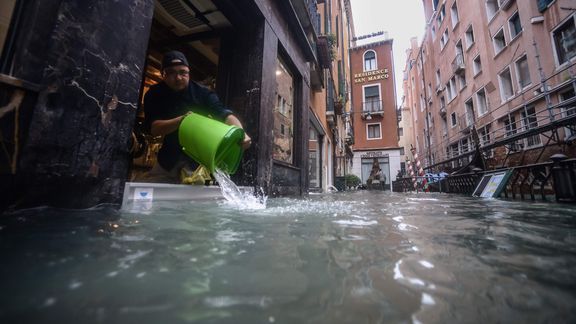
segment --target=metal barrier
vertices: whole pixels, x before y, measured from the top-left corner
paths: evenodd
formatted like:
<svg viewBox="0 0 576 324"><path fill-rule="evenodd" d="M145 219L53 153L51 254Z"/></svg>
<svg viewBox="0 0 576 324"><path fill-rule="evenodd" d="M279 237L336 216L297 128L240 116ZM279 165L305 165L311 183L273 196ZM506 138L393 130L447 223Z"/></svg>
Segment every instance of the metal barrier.
<svg viewBox="0 0 576 324"><path fill-rule="evenodd" d="M450 175L439 181L430 183L427 188L422 188L422 177L418 177L417 185L415 189L411 178L398 178L393 183L393 192L401 192L422 191L426 189L433 192L439 192L471 195L484 174L492 173L498 171L510 170L512 173L500 197L504 198L537 201L535 200L547 201L568 202L572 203L576 202L576 159L568 159L565 155L558 154L551 157L552 161L548 162L496 170L492 170L455 175Z"/></svg>

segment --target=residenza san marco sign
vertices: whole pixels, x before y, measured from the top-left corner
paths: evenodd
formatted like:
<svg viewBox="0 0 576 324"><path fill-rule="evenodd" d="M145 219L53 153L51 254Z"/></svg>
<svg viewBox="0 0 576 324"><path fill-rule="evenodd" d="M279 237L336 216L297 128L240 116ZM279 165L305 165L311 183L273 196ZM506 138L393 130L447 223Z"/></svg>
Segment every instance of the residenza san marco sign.
<svg viewBox="0 0 576 324"><path fill-rule="evenodd" d="M354 74L354 83L362 83L370 81L382 80L390 78L389 77L389 73L388 69L380 69L382 70L377 70Z"/></svg>

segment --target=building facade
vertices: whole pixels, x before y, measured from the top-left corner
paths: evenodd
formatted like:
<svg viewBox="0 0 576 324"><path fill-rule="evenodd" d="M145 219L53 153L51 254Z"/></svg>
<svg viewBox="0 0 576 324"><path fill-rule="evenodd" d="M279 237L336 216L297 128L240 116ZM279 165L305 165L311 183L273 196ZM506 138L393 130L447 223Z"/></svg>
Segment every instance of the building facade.
<svg viewBox="0 0 576 324"><path fill-rule="evenodd" d="M327 191L333 188L337 177L341 177L350 172L352 164L352 142L346 140L351 132L351 120L347 113L350 109L350 75L348 51L350 46L350 40L354 31L350 0L327 0L318 2L318 55L322 69L320 77L324 82L324 86L311 93L310 100L311 115L310 120L309 151L310 175L310 190L317 191Z"/></svg>
<svg viewBox="0 0 576 324"><path fill-rule="evenodd" d="M334 155L345 141L343 111L332 123L328 120L331 103L328 99L343 95L335 85L343 80L337 72L348 37L350 10L349 1L323 1L307 0L277 1L259 0L238 2L226 0L174 1L133 1L88 3L66 0L45 2L39 1L10 0L2 3L0 27L0 126L3 151L0 167L2 208L17 202L19 206L48 205L81 208L103 203L120 203L124 185L137 168L148 169L157 149L157 140L144 135L145 143L138 143L138 125L143 118L142 99L149 86L160 81L160 65L162 53L174 49L182 51L190 60L191 79L212 88L242 121L254 144L246 152L234 180L239 184L262 188L269 195L305 195L310 185L325 188L332 183ZM319 147L324 147L316 173L322 181L311 182L309 143L311 124L325 140ZM326 36L330 33L338 34L336 60L332 59ZM135 151L146 152L137 159ZM326 29L320 29L321 18Z"/></svg>
<svg viewBox="0 0 576 324"><path fill-rule="evenodd" d="M405 102L413 117L413 144L425 166L432 171L452 171L474 167L469 165L476 147L480 147L487 169L538 163L559 152L574 157L572 141L575 127L576 41L574 1L568 0L546 1L483 0L473 1L447 0L422 0L428 25L421 46L413 42L406 65Z"/></svg>
<svg viewBox="0 0 576 324"><path fill-rule="evenodd" d="M353 119L354 139L354 155L352 172L360 178L363 184L367 183L375 160L379 165L385 178L384 183L386 188L390 187L400 168L401 159L398 144L398 131L393 59L392 48L393 40L382 34L383 40L372 42L362 45L352 47L350 51L352 94L352 108L351 115Z"/></svg>

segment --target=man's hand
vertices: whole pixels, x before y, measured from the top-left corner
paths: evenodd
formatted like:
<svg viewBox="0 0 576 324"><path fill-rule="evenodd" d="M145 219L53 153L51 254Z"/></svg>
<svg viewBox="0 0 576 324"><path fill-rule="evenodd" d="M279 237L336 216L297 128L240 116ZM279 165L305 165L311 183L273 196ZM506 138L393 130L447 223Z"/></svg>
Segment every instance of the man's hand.
<svg viewBox="0 0 576 324"><path fill-rule="evenodd" d="M249 148L251 146L252 142L252 141L249 135L245 133L244 139L243 140L241 144L243 149L245 150Z"/></svg>

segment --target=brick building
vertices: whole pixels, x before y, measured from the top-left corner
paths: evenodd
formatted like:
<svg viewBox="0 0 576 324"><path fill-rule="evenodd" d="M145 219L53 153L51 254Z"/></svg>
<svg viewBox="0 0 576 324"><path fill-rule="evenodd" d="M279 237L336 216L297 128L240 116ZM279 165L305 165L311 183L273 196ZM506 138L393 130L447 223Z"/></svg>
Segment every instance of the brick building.
<svg viewBox="0 0 576 324"><path fill-rule="evenodd" d="M422 0L428 25L422 43L412 42L405 68L404 102L413 120L413 143L426 167L434 171L459 169L467 165L472 158L476 145L480 146L488 168L538 163L548 159L552 154L562 153L574 158L573 137L575 133L576 45L575 14L574 1L566 0L548 1L479 0L475 1L447 0Z"/></svg>
<svg viewBox="0 0 576 324"><path fill-rule="evenodd" d="M396 106L396 97L394 81L394 72L392 46L394 41L384 35L385 39L353 47L350 51L352 94L352 111L354 135L354 148L353 173L361 178L362 183L366 183L375 159L377 160L386 179L386 187L388 187L400 168L400 149L398 145L398 132Z"/></svg>

